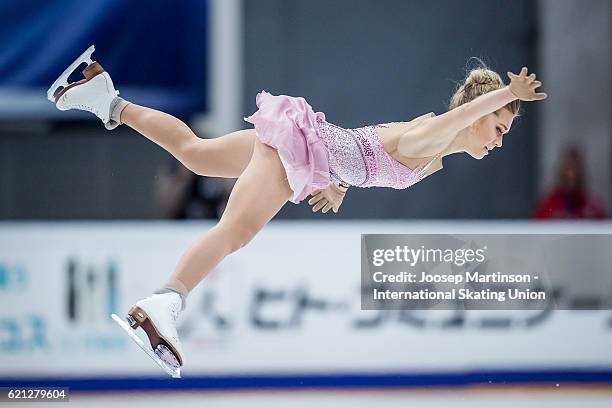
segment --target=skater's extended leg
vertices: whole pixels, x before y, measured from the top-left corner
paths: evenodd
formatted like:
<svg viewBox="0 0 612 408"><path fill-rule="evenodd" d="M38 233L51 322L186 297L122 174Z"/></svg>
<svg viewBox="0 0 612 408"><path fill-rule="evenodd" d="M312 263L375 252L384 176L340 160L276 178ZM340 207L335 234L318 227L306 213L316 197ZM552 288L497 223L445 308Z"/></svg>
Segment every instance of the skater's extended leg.
<svg viewBox="0 0 612 408"><path fill-rule="evenodd" d="M193 172L200 175L234 178L238 177L246 167L252 155L255 136L254 130L245 130L210 139L202 139L196 136L186 124L177 118L166 113L131 103L118 96L119 92L115 88L110 76L98 62L92 61L91 56L94 50L93 46L88 49L67 68L47 91L47 97L61 110L79 109L93 113L102 121L108 130L113 130L123 122L136 130L168 151ZM67 80L70 74L85 61L88 65L83 71L84 79L68 84Z"/></svg>
<svg viewBox="0 0 612 408"><path fill-rule="evenodd" d="M179 311L184 308L186 296L224 257L246 245L274 216L292 195L283 166L276 150L255 139L254 151L249 163L235 184L221 220L193 244L181 258L174 272L163 289L158 291L153 295L137 302L128 313L127 321L132 329L142 327L148 337L153 353L147 351L148 355L173 376L180 376L180 368L185 361L176 327ZM119 320L114 317L138 344L137 338Z"/></svg>
<svg viewBox="0 0 612 408"><path fill-rule="evenodd" d="M183 121L169 114L150 108L131 103L122 110L120 120L169 152L190 170L197 174L205 176L236 178L244 171L252 156L255 137L255 129L240 130L220 137L208 139L199 138Z"/></svg>
<svg viewBox="0 0 612 408"><path fill-rule="evenodd" d="M182 283L187 291L191 291L224 257L246 245L277 213L292 195L283 166L275 149L262 143L256 138L253 156L247 167L238 179L229 198L228 203L220 221L195 242L182 257L169 281L170 284Z"/></svg>

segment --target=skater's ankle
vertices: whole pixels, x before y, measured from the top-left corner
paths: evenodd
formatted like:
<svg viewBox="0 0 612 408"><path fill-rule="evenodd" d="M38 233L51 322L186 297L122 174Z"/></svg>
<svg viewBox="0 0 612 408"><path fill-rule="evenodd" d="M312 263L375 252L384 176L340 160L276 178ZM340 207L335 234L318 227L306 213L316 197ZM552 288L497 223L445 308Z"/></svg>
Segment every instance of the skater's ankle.
<svg viewBox="0 0 612 408"><path fill-rule="evenodd" d="M109 122L105 124L106 129L110 130L114 129L123 123L121 120L121 114L127 105L132 103L118 96L113 99L111 103L110 108Z"/></svg>
<svg viewBox="0 0 612 408"><path fill-rule="evenodd" d="M186 307L186 296L185 296L174 289L165 287L161 288L154 291L153 294L175 293L179 295L181 300L181 311L183 311Z"/></svg>
<svg viewBox="0 0 612 408"><path fill-rule="evenodd" d="M175 278L171 278L163 287L155 291L154 294L161 294L165 293L172 292L179 294L182 303L181 310L182 312L186 307L186 301L189 291L185 285L179 280Z"/></svg>

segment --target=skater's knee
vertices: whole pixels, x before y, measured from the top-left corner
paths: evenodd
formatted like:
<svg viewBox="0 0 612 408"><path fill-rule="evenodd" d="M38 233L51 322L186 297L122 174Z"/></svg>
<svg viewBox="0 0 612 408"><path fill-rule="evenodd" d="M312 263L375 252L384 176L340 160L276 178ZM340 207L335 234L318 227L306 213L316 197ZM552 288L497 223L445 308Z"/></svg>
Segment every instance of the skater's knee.
<svg viewBox="0 0 612 408"><path fill-rule="evenodd" d="M219 223L216 227L221 231L227 243L228 243L230 252L234 252L245 246L252 241L259 231L259 229L248 225L241 225L226 223Z"/></svg>
<svg viewBox="0 0 612 408"><path fill-rule="evenodd" d="M196 174L203 176L210 175L206 171L206 167L203 165L207 162L206 157L208 146L208 140L199 138L195 135L193 139L187 140L179 145L177 153L179 159L183 165Z"/></svg>

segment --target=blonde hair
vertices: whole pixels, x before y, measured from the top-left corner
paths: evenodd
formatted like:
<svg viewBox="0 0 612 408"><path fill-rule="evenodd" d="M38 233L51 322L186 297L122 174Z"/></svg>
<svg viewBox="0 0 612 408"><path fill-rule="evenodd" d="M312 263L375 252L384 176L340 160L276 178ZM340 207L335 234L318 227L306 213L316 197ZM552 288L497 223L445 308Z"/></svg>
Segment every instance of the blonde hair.
<svg viewBox="0 0 612 408"><path fill-rule="evenodd" d="M505 85L499 74L487 67L482 60L475 57L480 64L475 68L469 70L466 77L463 82L458 84L449 102L448 110L451 110L475 99L479 96L492 91L503 88ZM520 108L520 100L516 99L500 109L508 109L514 116L519 116Z"/></svg>

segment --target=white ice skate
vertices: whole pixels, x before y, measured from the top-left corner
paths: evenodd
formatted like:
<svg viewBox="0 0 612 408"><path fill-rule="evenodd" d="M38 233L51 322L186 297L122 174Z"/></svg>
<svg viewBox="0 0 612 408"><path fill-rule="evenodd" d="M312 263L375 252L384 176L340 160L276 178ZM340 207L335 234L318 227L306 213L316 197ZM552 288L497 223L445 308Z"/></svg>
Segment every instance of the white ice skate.
<svg viewBox="0 0 612 408"><path fill-rule="evenodd" d="M110 119L110 109L112 100L120 93L114 87L112 80L108 73L104 71L101 65L90 58L95 49L93 44L64 71L47 91L47 96L50 101L55 103L59 110L79 109L93 113L106 124ZM87 63L87 67L82 72L85 78L73 83L68 83L68 78L82 63Z"/></svg>
<svg viewBox="0 0 612 408"><path fill-rule="evenodd" d="M110 316L125 330L136 343L140 347L167 373L173 377L180 378L180 368L184 364L182 347L176 329L176 322L182 306L180 295L173 292L155 294L137 302L129 311L127 317L127 322L121 319L115 313ZM136 334L136 329L140 327L149 339L149 346Z"/></svg>

